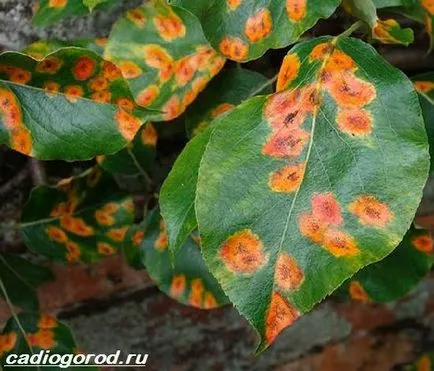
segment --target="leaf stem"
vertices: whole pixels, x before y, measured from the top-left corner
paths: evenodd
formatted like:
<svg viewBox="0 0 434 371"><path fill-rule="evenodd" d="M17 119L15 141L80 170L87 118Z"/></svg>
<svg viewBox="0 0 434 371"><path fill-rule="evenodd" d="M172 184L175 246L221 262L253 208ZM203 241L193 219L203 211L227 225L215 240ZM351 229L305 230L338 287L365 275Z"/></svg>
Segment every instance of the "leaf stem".
<svg viewBox="0 0 434 371"><path fill-rule="evenodd" d="M12 302L11 301L5 286L1 277L0 278L0 289L2 293L9 310L17 325L24 339L27 344L32 355L34 354L32 346L28 342L26 333L16 313ZM4 260L3 257L0 256L1 259Z"/></svg>
<svg viewBox="0 0 434 371"><path fill-rule="evenodd" d="M143 168L137 159L134 153L128 147L128 152L130 156L138 170L140 174L144 179L147 183L147 186L150 187L152 186L152 180L145 170Z"/></svg>
<svg viewBox="0 0 434 371"><path fill-rule="evenodd" d="M337 38L343 37L347 37L350 36L350 35L361 27L363 26L363 21L359 20L353 24L346 30L337 36Z"/></svg>
<svg viewBox="0 0 434 371"><path fill-rule="evenodd" d="M249 96L249 98L254 96L259 93L266 88L271 85L277 80L278 76L278 74L277 74L272 78L270 79L258 88L252 92Z"/></svg>

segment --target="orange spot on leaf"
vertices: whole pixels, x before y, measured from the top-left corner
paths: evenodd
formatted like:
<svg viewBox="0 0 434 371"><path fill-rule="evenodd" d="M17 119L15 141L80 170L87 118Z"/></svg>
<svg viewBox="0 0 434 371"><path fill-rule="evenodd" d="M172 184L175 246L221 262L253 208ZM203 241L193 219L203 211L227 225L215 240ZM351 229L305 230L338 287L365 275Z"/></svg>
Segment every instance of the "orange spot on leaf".
<svg viewBox="0 0 434 371"><path fill-rule="evenodd" d="M333 193L325 193L321 194L317 193L312 196L312 215L325 225L340 225L343 221L341 213L341 208L335 197Z"/></svg>
<svg viewBox="0 0 434 371"><path fill-rule="evenodd" d="M345 133L355 136L361 136L370 134L372 131L372 124L373 120L372 116L368 111L361 109L350 109L340 110L337 116L336 121L340 130Z"/></svg>
<svg viewBox="0 0 434 371"><path fill-rule="evenodd" d="M278 158L291 157L296 157L300 155L305 147L309 138L309 133L297 128L292 129L281 130L271 136L268 140L263 147L262 152L265 156L266 155Z"/></svg>
<svg viewBox="0 0 434 371"><path fill-rule="evenodd" d="M305 164L291 165L287 165L280 169L272 173L271 173L268 184L271 189L276 192L282 192L286 193L291 192L295 192L300 185L303 179L305 168Z"/></svg>
<svg viewBox="0 0 434 371"><path fill-rule="evenodd" d="M295 320L299 317L299 313L295 309L289 305L282 295L276 292L272 292L271 302L267 314L265 326L265 336L267 340L268 344L272 343L281 331L295 322Z"/></svg>
<svg viewBox="0 0 434 371"><path fill-rule="evenodd" d="M126 18L132 22L135 26L139 28L143 28L146 22L146 18L143 10L139 8L138 8L130 10L126 14Z"/></svg>
<svg viewBox="0 0 434 371"><path fill-rule="evenodd" d="M219 105L211 111L211 115L214 119L215 118L223 114L232 110L232 109L236 106L230 103L222 103Z"/></svg>
<svg viewBox="0 0 434 371"><path fill-rule="evenodd" d="M115 114L115 118L117 123L117 127L121 134L126 140L131 141L133 140L137 132L141 126L141 121L136 117L122 108L120 108Z"/></svg>
<svg viewBox="0 0 434 371"><path fill-rule="evenodd" d="M184 109L181 105L179 98L175 95L173 95L167 102L163 107L163 111L165 112L164 117L164 121L169 121L177 117L182 113Z"/></svg>
<svg viewBox="0 0 434 371"><path fill-rule="evenodd" d="M118 65L120 70L121 70L122 75L127 79L134 79L142 75L144 73L143 72L139 66L135 63L131 61L120 61Z"/></svg>
<svg viewBox="0 0 434 371"><path fill-rule="evenodd" d="M94 231L92 227L86 224L84 220L83 219L70 216L65 216L60 219L60 223L63 228L67 231L80 236L84 237L88 237L94 235Z"/></svg>
<svg viewBox="0 0 434 371"><path fill-rule="evenodd" d="M302 235L308 238L315 243L323 243L324 235L326 230L326 226L316 217L309 213L303 213L299 218L298 223L300 231Z"/></svg>
<svg viewBox="0 0 434 371"><path fill-rule="evenodd" d="M39 328L48 329L52 329L56 327L57 327L57 322L55 318L53 316L45 314L43 314L39 317L38 326Z"/></svg>
<svg viewBox="0 0 434 371"><path fill-rule="evenodd" d="M198 278L191 281L191 290L189 296L189 304L194 307L199 308L203 307L202 306L202 299L204 290L204 286L202 280Z"/></svg>
<svg viewBox="0 0 434 371"><path fill-rule="evenodd" d="M283 290L288 291L295 291L300 287L304 280L304 275L302 271L293 257L283 252L279 254L276 265L274 279L278 287Z"/></svg>
<svg viewBox="0 0 434 371"><path fill-rule="evenodd" d="M307 0L286 0L286 8L287 14L290 20L294 22L298 22L305 18L306 14L307 2Z"/></svg>
<svg viewBox="0 0 434 371"><path fill-rule="evenodd" d="M83 96L84 94L83 88L81 86L77 85L69 85L64 88L64 92L66 96L67 99L72 103L76 103L78 100L78 98Z"/></svg>
<svg viewBox="0 0 434 371"><path fill-rule="evenodd" d="M158 137L157 132L154 127L151 123L147 123L142 131L141 136L142 143L146 146L151 146L155 147L157 142Z"/></svg>
<svg viewBox="0 0 434 371"><path fill-rule="evenodd" d="M81 81L87 80L88 79L94 74L96 65L96 62L93 58L85 56L81 56L83 57L79 57L74 66L72 69L72 72L76 80Z"/></svg>
<svg viewBox="0 0 434 371"><path fill-rule="evenodd" d="M351 281L351 282L349 286L349 293L352 299L364 302L368 302L369 301L369 297L366 291L363 287L359 281Z"/></svg>
<svg viewBox="0 0 434 371"><path fill-rule="evenodd" d="M179 274L172 277L172 279L170 289L170 294L175 297L179 297L182 296L185 291L186 287L186 279L185 275L181 274Z"/></svg>
<svg viewBox="0 0 434 371"><path fill-rule="evenodd" d="M18 338L17 333L13 332L9 332L0 336L0 356L1 356L5 353L9 352L14 349Z"/></svg>
<svg viewBox="0 0 434 371"><path fill-rule="evenodd" d="M265 265L267 261L267 258L264 253L263 245L259 237L250 230L245 229L238 232L231 236L220 246L219 255L228 270L235 273L249 274L253 274Z"/></svg>
<svg viewBox="0 0 434 371"><path fill-rule="evenodd" d="M204 299L204 303L203 307L206 309L213 309L219 306L214 296L211 292L207 291L205 293Z"/></svg>
<svg viewBox="0 0 434 371"><path fill-rule="evenodd" d="M36 72L51 74L55 74L59 71L63 64L62 60L58 58L53 56L50 56L39 62L36 68Z"/></svg>
<svg viewBox="0 0 434 371"><path fill-rule="evenodd" d="M427 234L423 235L420 235L412 238L412 243L417 250L430 254L434 252L433 240L431 236Z"/></svg>
<svg viewBox="0 0 434 371"><path fill-rule="evenodd" d="M315 46L312 50L309 56L310 61L321 61L327 58L331 54L333 50L333 46L332 44L327 42L328 43L321 43Z"/></svg>
<svg viewBox="0 0 434 371"><path fill-rule="evenodd" d="M375 196L371 195L364 195L359 197L353 202L349 206L349 211L358 217L360 222L364 225L371 227L378 228L385 228L393 218L394 216L386 204L378 200Z"/></svg>
<svg viewBox="0 0 434 371"><path fill-rule="evenodd" d="M288 87L289 84L293 82L298 75L300 67L300 62L299 58L297 54L288 54L284 59L279 73L277 82L276 91L281 91Z"/></svg>
<svg viewBox="0 0 434 371"><path fill-rule="evenodd" d="M61 229L55 226L50 226L46 228L46 232L48 236L50 239L59 243L65 243L68 239L68 238L65 232Z"/></svg>
<svg viewBox="0 0 434 371"><path fill-rule="evenodd" d="M116 249L114 247L107 243L103 242L98 242L97 245L97 249L98 253L102 255L109 256L113 255L116 253Z"/></svg>
<svg viewBox="0 0 434 371"><path fill-rule="evenodd" d="M244 33L251 43L255 43L261 41L270 35L273 26L271 13L268 9L262 8L254 14L248 18L244 29Z"/></svg>
<svg viewBox="0 0 434 371"><path fill-rule="evenodd" d="M219 45L219 49L222 54L223 55L233 60L238 61L242 61L247 57L249 48L247 44L240 39L236 37L230 36L225 36L221 41Z"/></svg>
<svg viewBox="0 0 434 371"><path fill-rule="evenodd" d="M110 230L107 234L108 237L115 241L121 242L122 241L125 239L126 232L127 232L129 227L127 226L119 228Z"/></svg>
<svg viewBox="0 0 434 371"><path fill-rule="evenodd" d="M226 0L226 3L228 7L231 11L235 11L240 5L242 2L242 0Z"/></svg>
<svg viewBox="0 0 434 371"><path fill-rule="evenodd" d="M161 38L162 38L166 41L171 41L178 38L183 38L186 34L186 30L185 26L180 18L176 14L172 14L167 17L161 15L157 15L154 19L154 24Z"/></svg>
<svg viewBox="0 0 434 371"><path fill-rule="evenodd" d="M359 254L360 252L354 239L350 234L338 230L332 229L328 229L325 233L323 247L327 250L333 255L337 257L349 256L353 256Z"/></svg>

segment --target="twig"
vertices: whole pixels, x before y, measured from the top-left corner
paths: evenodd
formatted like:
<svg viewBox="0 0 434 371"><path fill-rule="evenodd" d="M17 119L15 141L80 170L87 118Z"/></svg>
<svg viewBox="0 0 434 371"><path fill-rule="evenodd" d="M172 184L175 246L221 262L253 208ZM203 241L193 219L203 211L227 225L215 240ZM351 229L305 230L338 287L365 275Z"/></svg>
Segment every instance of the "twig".
<svg viewBox="0 0 434 371"><path fill-rule="evenodd" d="M34 185L42 185L46 183L46 173L44 164L38 160L33 158L29 158L29 164L31 175Z"/></svg>
<svg viewBox="0 0 434 371"><path fill-rule="evenodd" d="M14 189L16 187L26 179L29 175L29 166L25 166L23 169L7 182L7 183L0 187L0 197L4 196Z"/></svg>

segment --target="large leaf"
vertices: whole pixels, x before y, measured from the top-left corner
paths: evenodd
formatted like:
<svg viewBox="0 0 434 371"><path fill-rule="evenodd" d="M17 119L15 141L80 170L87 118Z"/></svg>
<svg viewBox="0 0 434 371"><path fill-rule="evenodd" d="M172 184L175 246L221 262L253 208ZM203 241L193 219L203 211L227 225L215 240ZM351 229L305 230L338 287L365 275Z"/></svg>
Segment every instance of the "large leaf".
<svg viewBox="0 0 434 371"><path fill-rule="evenodd" d="M72 16L82 16L87 14L96 7L103 9L108 8L117 4L119 0L36 0L35 11L32 21L34 25L44 27L52 24L64 18Z"/></svg>
<svg viewBox="0 0 434 371"><path fill-rule="evenodd" d="M20 257L11 255L0 255L0 280L2 281L8 297L11 302L14 306L18 306L24 309L32 311L37 311L39 307L38 297L36 291L37 287L53 278L51 271L47 268L30 262ZM0 290L0 297L5 295Z"/></svg>
<svg viewBox="0 0 434 371"><path fill-rule="evenodd" d="M48 351L52 354L78 354L77 345L70 329L64 324L58 321L53 317L47 314L21 313L15 317L11 317L6 324L0 337L0 363L5 369L13 367L6 366L6 359L9 354L17 354L25 363L30 364L26 355L29 357L33 354L39 353L42 349ZM21 366L22 369L35 371L42 369L39 367L27 367ZM52 370L62 370L60 367L50 366L43 369ZM16 362L16 366L23 363Z"/></svg>
<svg viewBox="0 0 434 371"><path fill-rule="evenodd" d="M195 16L183 9L167 5L164 0L153 0L138 8L127 12L113 27L105 52L105 57L118 65L128 82L137 102L142 106L161 110L165 113L159 119L166 122L179 116L204 88L208 82L224 65L225 59L220 56L211 48L203 34L200 24Z"/></svg>
<svg viewBox="0 0 434 371"><path fill-rule="evenodd" d="M291 50L285 59L279 76L281 92L270 96L253 98L217 120L200 165L196 199L196 213L206 263L238 310L253 324L262 339L258 350L266 348L280 332L364 266L384 258L396 247L409 227L421 198L429 167L428 145L417 94L404 74L384 61L372 47L356 39L322 37L298 45Z"/></svg>
<svg viewBox="0 0 434 371"><path fill-rule="evenodd" d="M145 174L145 175L153 169L156 157L156 146L158 135L154 127L151 123L146 123L139 131L136 135L135 139L123 149L116 154L105 156L98 156L97 159L98 164L105 170L111 173L126 174L126 175Z"/></svg>
<svg viewBox="0 0 434 371"><path fill-rule="evenodd" d="M246 99L258 94L272 93L272 88L271 84L262 89L267 83L266 77L256 72L245 69L231 69L224 71L217 76L193 104L187 112L185 117L186 125L186 129L190 136L195 135L208 126L213 119L229 111Z"/></svg>
<svg viewBox="0 0 434 371"><path fill-rule="evenodd" d="M192 233L182 246L176 257L172 261L168 248L167 231L165 225L158 212L150 212L146 222L131 234L131 243L126 244L125 249L129 257L135 256L134 251L138 251L138 255L142 267L146 268L147 272L155 282L161 291L183 304L205 309L212 309L228 303L227 298L217 282L206 266L200 251L200 243L198 235Z"/></svg>
<svg viewBox="0 0 434 371"><path fill-rule="evenodd" d="M169 249L174 255L180 250L184 242L197 227L197 223L194 203L196 195L196 188L199 168L202 157L210 138L213 126L207 128L191 140L177 159L169 175L165 181L161 189L159 201L162 215L167 225Z"/></svg>
<svg viewBox="0 0 434 371"><path fill-rule="evenodd" d="M372 31L372 37L384 44L399 44L408 45L414 41L414 36L413 32L410 28L402 29L397 21L394 19L381 20L377 15L376 7L373 0L344 0L344 7L349 13L359 18L368 24Z"/></svg>
<svg viewBox="0 0 434 371"><path fill-rule="evenodd" d="M42 186L35 188L31 193L30 198L23 211L21 223L21 234L26 245L33 251L56 260L72 262L82 261L87 262L93 262L103 257L115 254L122 246L125 234L133 221L133 202L129 195L120 191L111 176L105 174L97 167L75 178L70 178L60 182L56 187Z"/></svg>
<svg viewBox="0 0 434 371"><path fill-rule="evenodd" d="M281 48L297 41L302 34L315 25L320 18L329 18L342 0L277 0L272 2L265 0L254 1L240 0L171 0L172 4L181 6L189 10L197 16L200 20L206 36L213 46L228 58L239 62L243 62L258 58L271 48Z"/></svg>
<svg viewBox="0 0 434 371"><path fill-rule="evenodd" d="M0 143L4 143L22 153L44 159L60 159L69 160L88 159L100 154L110 154L119 150L132 140L144 121L150 116L148 111L135 105L127 84L116 67L90 51L78 48L64 48L41 60L36 60L19 53L9 52L0 55Z"/></svg>
<svg viewBox="0 0 434 371"><path fill-rule="evenodd" d="M411 228L397 248L393 252L380 262L372 264L364 268L359 272L345 285L350 295L353 299L369 302L387 302L399 299L410 291L428 273L434 262L434 256L433 241L431 236L427 230L419 230Z"/></svg>

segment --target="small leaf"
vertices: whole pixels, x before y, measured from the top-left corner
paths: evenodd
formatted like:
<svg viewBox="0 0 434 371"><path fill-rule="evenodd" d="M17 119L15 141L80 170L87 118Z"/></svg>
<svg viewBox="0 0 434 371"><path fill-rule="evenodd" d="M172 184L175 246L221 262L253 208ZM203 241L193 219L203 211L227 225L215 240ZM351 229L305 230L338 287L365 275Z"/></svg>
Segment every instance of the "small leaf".
<svg viewBox="0 0 434 371"><path fill-rule="evenodd" d="M103 38L97 39L82 39L69 41L53 40L40 40L29 44L22 52L28 55L35 59L43 59L50 54L67 47L78 47L88 49L94 52L99 55L102 55L107 39Z"/></svg>
<svg viewBox="0 0 434 371"><path fill-rule="evenodd" d="M171 3L188 9L199 18L206 36L214 48L230 59L240 62L244 62L259 58L269 49L283 48L298 40L301 35L316 24L319 19L330 17L342 0L277 0L272 2L264 0L257 1L239 0L172 0Z"/></svg>
<svg viewBox="0 0 434 371"><path fill-rule="evenodd" d="M426 276L434 262L433 240L428 230L418 230L412 227L397 248L389 255L379 262L370 265L364 268L353 277L345 286L349 294L353 299L368 302L387 302L396 300L404 296Z"/></svg>
<svg viewBox="0 0 434 371"><path fill-rule="evenodd" d="M136 100L142 106L160 110L164 112L159 121L167 121L178 117L205 87L211 78L218 73L224 64L225 59L221 57L211 48L203 34L200 24L195 16L183 9L169 6L162 0L153 0L140 7L129 11L116 23L111 32L105 52L105 57L118 65L128 82Z"/></svg>
<svg viewBox="0 0 434 371"><path fill-rule="evenodd" d="M148 273L162 292L183 304L203 309L212 309L228 303L227 299L216 280L209 272L204 262L201 254L199 237L196 233L189 235L176 257L172 262L168 249L167 233L164 222L156 210L149 215L146 224L132 234L132 243L126 246L125 250L139 250L142 267L144 265ZM130 252L126 254L134 257L134 253ZM142 238L141 246L137 245ZM137 254L135 260L137 264Z"/></svg>
<svg viewBox="0 0 434 371"><path fill-rule="evenodd" d="M98 8L106 9L117 4L119 0L37 0L35 7L35 13L32 20L33 24L37 26L43 27L51 25L65 18L73 16L83 16L89 14L89 10L93 10L92 4Z"/></svg>
<svg viewBox="0 0 434 371"><path fill-rule="evenodd" d="M44 59L38 61L19 53L7 52L0 55L0 143L4 143L16 150L25 154L44 159L83 160L102 154L110 154L118 151L132 140L146 118L151 116L150 112L135 105L127 84L117 67L88 50L73 47L59 50Z"/></svg>
<svg viewBox="0 0 434 371"><path fill-rule="evenodd" d="M10 300L14 306L18 306L26 310L37 311L39 307L39 304L36 289L45 282L52 280L53 276L51 272L48 268L37 265L17 256L9 255L0 255L0 279L5 287L7 293ZM4 296L0 290L0 295L4 297Z"/></svg>
<svg viewBox="0 0 434 371"><path fill-rule="evenodd" d="M358 40L344 37L323 37L296 45L284 59L278 81L280 92L267 97L252 98L222 117L214 129L200 164L195 205L205 261L231 301L256 329L262 339L258 350L264 350L283 329L292 323L364 266L384 258L398 245L410 225L420 201L428 173L428 145L417 94L404 74L384 61L372 47Z"/></svg>
<svg viewBox="0 0 434 371"><path fill-rule="evenodd" d="M105 170L111 173L115 173L129 175L142 174L150 172L153 168L155 163L156 155L157 132L151 123L146 123L139 131L136 135L135 139L122 150L112 155L104 156L98 156L97 159L98 164Z"/></svg>
<svg viewBox="0 0 434 371"><path fill-rule="evenodd" d="M256 72L245 69L230 69L222 72L214 79L211 82L205 90L191 106L191 107L186 113L185 119L187 132L191 135L195 135L207 127L212 120L224 113L228 112L243 101L257 94L264 94L272 92L271 83L262 90L260 89L268 83L266 77Z"/></svg>
<svg viewBox="0 0 434 371"><path fill-rule="evenodd" d="M408 45L414 41L414 36L413 32L410 28L402 29L397 21L393 19L382 20L378 18L376 8L373 0L344 0L344 7L347 11L349 13L357 17L367 23L370 27L372 31L372 37L384 44L399 44Z"/></svg>
<svg viewBox="0 0 434 371"><path fill-rule="evenodd" d="M47 314L25 313L18 313L17 318L11 317L6 324L0 337L0 365L6 368L6 358L11 354L18 354L21 360L25 354L29 357L33 354L39 353L42 350L46 350L52 354L78 354L77 349L77 345L70 329L64 324L58 321L53 317ZM41 368L36 367L25 367L26 370L38 370ZM59 369L56 367L51 367L52 370Z"/></svg>
<svg viewBox="0 0 434 371"><path fill-rule="evenodd" d="M161 189L159 201L162 215L167 225L169 248L173 255L177 255L185 241L197 227L195 207L196 188L200 163L203 155L212 133L213 127L208 127L189 142L177 159L169 175L165 181Z"/></svg>
<svg viewBox="0 0 434 371"><path fill-rule="evenodd" d="M423 74L412 77L416 90L426 99L433 104L434 104L434 72L429 72Z"/></svg>
<svg viewBox="0 0 434 371"><path fill-rule="evenodd" d="M30 198L23 211L21 223L21 233L24 241L31 250L39 254L58 260L70 262L95 262L103 257L115 254L122 245L126 233L133 221L134 208L132 198L127 194L120 191L111 176L104 174L99 168L94 168L75 178L70 178L60 182L56 187L42 186L35 188L31 193Z"/></svg>

